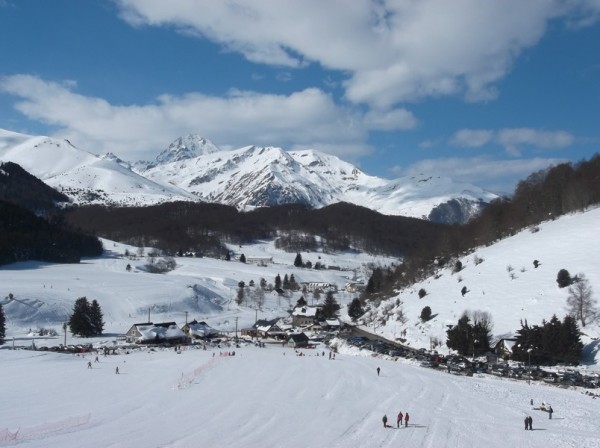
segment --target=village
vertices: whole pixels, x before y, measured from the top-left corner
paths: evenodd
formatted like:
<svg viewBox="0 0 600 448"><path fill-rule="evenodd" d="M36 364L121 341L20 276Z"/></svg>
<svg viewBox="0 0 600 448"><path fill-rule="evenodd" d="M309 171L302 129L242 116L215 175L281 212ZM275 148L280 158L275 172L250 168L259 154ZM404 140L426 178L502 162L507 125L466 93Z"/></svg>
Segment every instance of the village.
<svg viewBox="0 0 600 448"><path fill-rule="evenodd" d="M122 336L118 338L126 343L144 345L154 344L175 346L220 341L224 339L237 341L241 339L248 341L261 341L261 343L274 343L293 348L312 348L329 337L337 335L342 327L339 319L325 319L320 316L322 305L309 306L301 298L289 316L267 320L259 319L250 327L237 329L237 324L235 330L223 332L213 328L204 321L193 320L185 323L180 327L174 322L146 322L133 324L129 330Z"/></svg>

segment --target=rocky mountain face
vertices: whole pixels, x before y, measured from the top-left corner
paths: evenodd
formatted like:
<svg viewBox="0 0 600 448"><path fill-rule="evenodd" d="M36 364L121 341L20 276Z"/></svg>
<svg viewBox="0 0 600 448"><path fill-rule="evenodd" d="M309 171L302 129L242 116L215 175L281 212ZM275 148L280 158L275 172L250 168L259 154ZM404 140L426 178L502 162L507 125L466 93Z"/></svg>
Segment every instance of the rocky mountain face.
<svg viewBox="0 0 600 448"><path fill-rule="evenodd" d="M401 215L433 220L437 222L464 222L496 196L473 185L459 183L447 178L423 176L390 180L368 175L353 165L333 156L313 150L285 151L281 148L249 146L229 151L222 150L208 140L198 135L190 135L178 138L152 161L129 163L112 154L98 156L78 148L67 141L31 136L0 130L0 160L14 162L52 187L65 194L75 203L109 204L118 206L147 205L179 200L214 202L246 209L293 203L302 204L317 208L340 202L346 202L369 208L386 215Z"/></svg>

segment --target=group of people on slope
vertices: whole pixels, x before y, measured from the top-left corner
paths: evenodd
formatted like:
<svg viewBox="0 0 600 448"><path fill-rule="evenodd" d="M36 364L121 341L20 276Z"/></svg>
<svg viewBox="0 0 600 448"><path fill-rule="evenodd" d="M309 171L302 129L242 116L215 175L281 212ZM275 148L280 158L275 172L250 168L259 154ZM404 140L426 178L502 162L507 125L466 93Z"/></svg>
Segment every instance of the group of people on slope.
<svg viewBox="0 0 600 448"><path fill-rule="evenodd" d="M410 417L407 411L404 415L402 412L399 412L397 416L397 428L401 428L399 427L402 426L404 420L404 426L407 428ZM382 419L384 428L390 427L392 426L388 426L388 419L387 415L384 415Z"/></svg>

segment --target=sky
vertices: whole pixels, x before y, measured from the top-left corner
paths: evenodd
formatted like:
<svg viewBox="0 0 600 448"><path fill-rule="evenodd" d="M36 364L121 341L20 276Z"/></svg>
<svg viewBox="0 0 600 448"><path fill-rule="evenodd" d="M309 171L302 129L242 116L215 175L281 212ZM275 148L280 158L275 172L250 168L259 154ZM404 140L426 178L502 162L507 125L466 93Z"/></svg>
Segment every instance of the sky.
<svg viewBox="0 0 600 448"><path fill-rule="evenodd" d="M289 150L310 148L333 154L362 168L366 173L391 179L425 173L473 183L498 193L511 193L516 183L536 171L564 161L581 161L597 153L600 146L600 0L390 0L316 1L265 0L216 2L199 0L53 0L0 0L0 128L31 134L67 138L75 145L96 154L111 152L128 161L152 160L175 139L194 132L227 150L249 145L276 146Z"/></svg>

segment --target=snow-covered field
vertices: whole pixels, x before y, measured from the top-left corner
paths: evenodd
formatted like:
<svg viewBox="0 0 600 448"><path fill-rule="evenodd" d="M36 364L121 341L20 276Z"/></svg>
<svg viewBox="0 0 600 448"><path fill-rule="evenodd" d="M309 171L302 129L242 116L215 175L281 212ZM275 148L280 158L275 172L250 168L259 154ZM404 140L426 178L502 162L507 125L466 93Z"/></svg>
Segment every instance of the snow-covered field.
<svg viewBox="0 0 600 448"><path fill-rule="evenodd" d="M103 357L96 363L93 355L82 356L24 351L0 350L2 411L2 425L9 430L1 434L5 439L18 431L17 442L0 442L4 446L50 447L199 447L357 447L559 447L590 448L600 446L598 423L600 401L577 391L490 377L460 377L419 367L402 360L397 362L340 353L331 361L325 348L325 356L315 356L323 350L304 350L305 356L296 356L293 349L267 345L266 348L247 347L235 348L235 356L220 356L220 350L147 351ZM382 418L386 413L390 424L396 425L396 413L410 413L409 426L383 429ZM531 409L543 401L551 404L555 412L551 421L546 412ZM533 431L524 431L523 418L529 414L533 417ZM87 369L87 361L92 361L93 369ZM377 376L376 367L381 367L381 376Z"/></svg>
<svg viewBox="0 0 600 448"><path fill-rule="evenodd" d="M177 258L177 269L165 275L144 272L145 256L134 260L124 257L125 250L136 254L137 249L105 240L106 255L71 266L33 262L0 267L1 295L7 317L7 341L0 352L1 404L0 445L91 447L367 447L376 446L447 447L600 447L597 419L600 403L581 389L567 389L488 376L460 377L416 366L407 360L381 359L342 345L333 361L326 346L304 351L306 356L296 356L295 351L281 346L195 349L120 352L94 361L95 355L82 356L8 349L14 346L51 346L63 343L62 325L79 296L100 302L106 323L104 336L83 341L67 334L67 343L90 342L96 346L111 345L135 322L158 321L204 320L219 330L233 333L260 318L283 317L300 296L300 292L286 299L269 293L261 310L251 302L239 307L235 302L238 281L274 283L274 277L294 274L297 281L336 283L340 288L350 281L369 278L365 264L385 265L397 261L353 253L338 254L302 253L304 261L339 266L345 270L306 270L292 267L295 255L275 250L269 242L234 248L248 257L274 257L268 267L202 258ZM484 261L476 265L472 254L462 259L464 270L453 275L448 269L380 304L373 316L394 310L398 299L408 319L405 325L392 319L374 331L393 340L406 329L407 342L414 347L428 347L432 337L445 341L445 325L455 324L464 309L489 311L493 316L495 336L516 331L522 318L535 325L555 314L564 317L567 291L556 287L556 274L563 267L573 274L586 273L597 299L600 289L597 255L600 251L600 240L597 236L600 208L542 224L537 232L527 230L475 253ZM585 327L585 369L598 370L598 324ZM408 428L384 430L381 419L385 413L393 424L398 410L412 415ZM31 340L38 327L58 330L58 336ZM431 306L435 318L423 325L417 318L425 305ZM555 411L553 420L529 404L551 403ZM354 293L340 292L336 298L342 305L342 315ZM532 415L534 432L522 429L525 415ZM421 300L416 293L423 286L428 294ZM235 350L235 356L221 356L221 352ZM464 284L470 290L463 298L460 291ZM531 264L535 258L541 263L537 269Z"/></svg>

